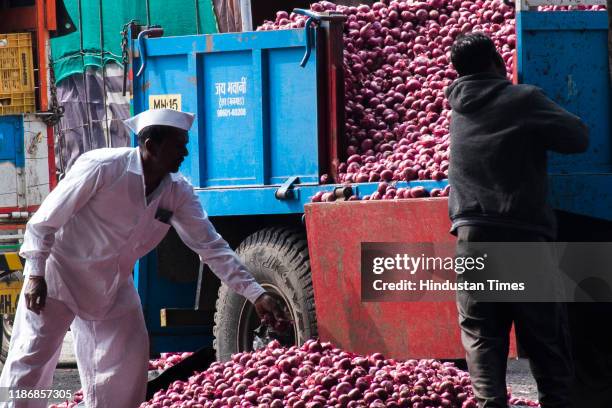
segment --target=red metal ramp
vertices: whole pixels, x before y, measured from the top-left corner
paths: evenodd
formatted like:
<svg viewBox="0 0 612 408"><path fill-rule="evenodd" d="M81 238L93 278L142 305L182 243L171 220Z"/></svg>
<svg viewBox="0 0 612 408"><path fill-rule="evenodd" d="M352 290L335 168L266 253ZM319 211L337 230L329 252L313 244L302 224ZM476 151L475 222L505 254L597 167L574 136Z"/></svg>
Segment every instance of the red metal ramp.
<svg viewBox="0 0 612 408"><path fill-rule="evenodd" d="M381 352L388 358L402 359L417 358L459 359L465 356L460 340L456 306L453 301L441 302L361 302L360 243L365 242L392 242L415 243L420 242L453 243L456 238L449 233L448 198L427 198L425 199L377 201L351 201L328 203L313 203L305 206L306 222L319 334L321 338L347 350L362 354ZM512 337L511 355L515 355L514 335Z"/></svg>

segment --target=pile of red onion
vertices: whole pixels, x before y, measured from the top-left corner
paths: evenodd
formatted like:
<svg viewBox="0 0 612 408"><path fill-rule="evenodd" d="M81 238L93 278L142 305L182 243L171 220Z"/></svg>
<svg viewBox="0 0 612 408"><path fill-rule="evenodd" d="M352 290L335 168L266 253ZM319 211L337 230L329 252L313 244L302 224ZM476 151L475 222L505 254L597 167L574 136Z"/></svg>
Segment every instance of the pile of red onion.
<svg viewBox="0 0 612 408"><path fill-rule="evenodd" d="M411 187L397 187L396 182L383 182L378 183L377 189L374 193L360 197L354 195L348 198L348 201L363 200L374 200L409 199L429 197L447 197L450 192L450 186L448 185L443 189L435 188L428 190L421 186ZM336 201L336 195L332 192L319 191L311 198L311 202L331 202Z"/></svg>
<svg viewBox="0 0 612 408"><path fill-rule="evenodd" d="M347 143L346 160L338 166L339 179L333 180L327 173L320 178L322 183L345 183L409 181L414 180L442 180L448 177L449 155L449 128L450 108L443 91L458 76L450 63L450 47L459 34L475 31L483 32L492 38L505 62L509 78L512 78L516 42L514 8L500 0L384 0L369 6L347 7L323 1L311 5L311 10L340 12L347 16L344 32L345 119ZM279 10L274 21L267 21L257 30L272 30L304 27L306 17ZM380 193L380 199L406 198L421 194L420 190L401 195ZM314 197L314 201L334 201L332 197L322 192ZM601 10L605 6L577 6L581 10ZM567 10L568 7L550 6L540 10ZM375 193L367 198L379 199ZM431 191L429 195L435 196L440 193Z"/></svg>
<svg viewBox="0 0 612 408"><path fill-rule="evenodd" d="M80 402L84 401L83 391L79 389L74 395L73 399L70 401L63 402L58 404L52 404L47 408L76 408Z"/></svg>
<svg viewBox="0 0 612 408"><path fill-rule="evenodd" d="M514 9L500 0L433 0L409 2L392 0L354 7L339 6L327 1L311 4L313 11L337 11L347 16L344 34L344 53L346 134L348 146L346 153L347 160L339 165L339 180L331 180L324 174L322 182L350 183L383 181L440 180L447 178L449 150L448 130L450 110L443 91L458 75L450 64L450 46L459 34L474 31L481 31L491 36L504 59L510 75L513 69L513 51L515 46L514 23ZM302 27L305 21L303 16L279 11L275 22L266 22L258 29L265 30Z"/></svg>
<svg viewBox="0 0 612 408"><path fill-rule="evenodd" d="M309 340L302 347L281 348L276 340L256 352L235 354L228 363L215 363L205 371L196 373L185 382L176 381L168 389L157 392L152 400L142 404L141 408L177 407L208 408L232 407L307 408L340 407L444 407L477 408L468 374L458 369L451 363L444 363L434 360L418 360L398 361L386 359L379 352L365 357L334 348L330 343ZM509 403L530 406L539 406L535 402L509 397Z"/></svg>

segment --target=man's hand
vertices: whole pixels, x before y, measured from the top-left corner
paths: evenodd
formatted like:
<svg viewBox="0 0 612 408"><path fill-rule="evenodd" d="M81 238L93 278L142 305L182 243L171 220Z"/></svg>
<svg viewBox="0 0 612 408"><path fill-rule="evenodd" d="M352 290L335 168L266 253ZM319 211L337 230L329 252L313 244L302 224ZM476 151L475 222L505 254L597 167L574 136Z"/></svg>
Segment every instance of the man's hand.
<svg viewBox="0 0 612 408"><path fill-rule="evenodd" d="M272 296L264 292L255 302L254 305L257 313L261 320L267 325L271 326L274 330L282 332L287 330L290 325L290 321L288 319L279 302Z"/></svg>
<svg viewBox="0 0 612 408"><path fill-rule="evenodd" d="M47 286L44 277L30 276L28 280L24 289L24 296L27 308L37 314L39 314L44 309L46 301L47 293Z"/></svg>

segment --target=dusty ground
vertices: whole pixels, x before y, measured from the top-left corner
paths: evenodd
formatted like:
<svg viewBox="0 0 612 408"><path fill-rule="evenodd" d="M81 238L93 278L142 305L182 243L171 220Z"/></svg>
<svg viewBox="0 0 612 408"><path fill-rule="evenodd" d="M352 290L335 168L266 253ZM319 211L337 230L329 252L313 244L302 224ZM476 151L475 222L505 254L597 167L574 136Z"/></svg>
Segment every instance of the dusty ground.
<svg viewBox="0 0 612 408"><path fill-rule="evenodd" d="M78 371L75 366L75 368L58 368L55 373L54 377L53 386L52 388L55 390L62 390L71 391L72 395L81 388ZM49 400L50 403L60 402L60 400Z"/></svg>
<svg viewBox="0 0 612 408"><path fill-rule="evenodd" d="M519 359L517 360L510 360L508 365L507 376L507 385L511 388L513 396L527 398L531 400L536 400L538 399L535 381L532 376L526 359Z"/></svg>

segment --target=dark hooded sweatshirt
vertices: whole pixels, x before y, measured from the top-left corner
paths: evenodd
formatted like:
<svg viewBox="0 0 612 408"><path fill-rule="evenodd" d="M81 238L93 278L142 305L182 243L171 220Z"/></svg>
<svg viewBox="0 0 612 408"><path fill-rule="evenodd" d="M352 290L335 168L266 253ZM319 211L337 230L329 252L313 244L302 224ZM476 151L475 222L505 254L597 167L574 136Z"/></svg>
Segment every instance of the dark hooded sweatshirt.
<svg viewBox="0 0 612 408"><path fill-rule="evenodd" d="M452 232L456 234L456 228L466 225L479 225L521 229L540 234L550 239L555 239L556 227L554 213L547 203L547 150L563 153L575 153L584 152L588 145L588 128L578 117L564 110L544 95L539 88L528 85L512 85L506 78L490 73L459 77L447 90L447 95L452 111L450 130L451 149L449 175L451 190L449 201L449 213L452 223Z"/></svg>

